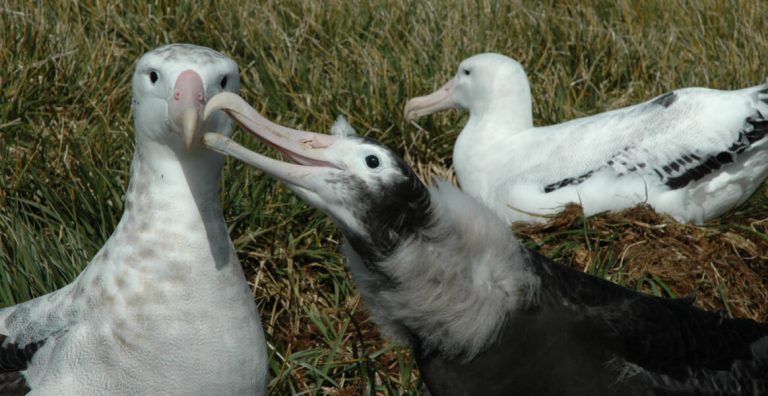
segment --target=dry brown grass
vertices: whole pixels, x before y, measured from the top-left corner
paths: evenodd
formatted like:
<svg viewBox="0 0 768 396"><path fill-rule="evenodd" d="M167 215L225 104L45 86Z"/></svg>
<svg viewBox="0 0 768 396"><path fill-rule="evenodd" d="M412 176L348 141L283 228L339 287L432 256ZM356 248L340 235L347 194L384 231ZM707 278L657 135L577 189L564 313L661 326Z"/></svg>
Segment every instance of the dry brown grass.
<svg viewBox="0 0 768 396"><path fill-rule="evenodd" d="M768 244L754 238L755 234L766 234L766 220L757 220L747 225L749 230L736 230L731 228L703 227L679 223L668 216L658 214L651 208L644 205L619 212L602 214L585 219L579 205L570 205L560 214L543 225L515 224L515 231L546 254L561 257L561 260L580 270L596 274L638 290L672 297L695 296L698 305L709 310L724 311L726 316L746 317L761 321L768 320L768 264ZM557 252L566 240L574 246L565 255Z"/></svg>

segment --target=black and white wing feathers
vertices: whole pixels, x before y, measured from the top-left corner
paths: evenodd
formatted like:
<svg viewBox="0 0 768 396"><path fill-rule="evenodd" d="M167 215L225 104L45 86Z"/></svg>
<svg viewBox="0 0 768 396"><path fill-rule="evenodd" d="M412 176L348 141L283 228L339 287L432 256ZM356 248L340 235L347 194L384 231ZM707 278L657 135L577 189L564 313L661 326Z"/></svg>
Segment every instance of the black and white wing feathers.
<svg viewBox="0 0 768 396"><path fill-rule="evenodd" d="M60 290L14 306L0 309L0 395L25 394L31 390L23 374L38 351L45 346L53 346L68 332L69 328L75 324L79 316L79 305L72 300L71 292L73 288L71 284Z"/></svg>
<svg viewBox="0 0 768 396"><path fill-rule="evenodd" d="M539 128L545 135L548 129L564 136L563 140L570 141L574 151L591 156L566 162L570 171L557 172L549 176L540 175L544 181L543 189L546 194L568 186L576 186L601 173L618 178L629 175L641 175L649 181L656 180L671 190L680 189L713 174L726 165L740 161L756 146L767 144L768 126L768 88L760 86L738 91L717 91L697 89L685 89L665 94L642 104L548 127ZM606 132L613 134L616 139L605 139Z"/></svg>
<svg viewBox="0 0 768 396"><path fill-rule="evenodd" d="M21 345L7 341L7 336L0 334L0 395L21 395L25 394L31 390L22 374L38 349L45 343L45 340L30 342Z"/></svg>

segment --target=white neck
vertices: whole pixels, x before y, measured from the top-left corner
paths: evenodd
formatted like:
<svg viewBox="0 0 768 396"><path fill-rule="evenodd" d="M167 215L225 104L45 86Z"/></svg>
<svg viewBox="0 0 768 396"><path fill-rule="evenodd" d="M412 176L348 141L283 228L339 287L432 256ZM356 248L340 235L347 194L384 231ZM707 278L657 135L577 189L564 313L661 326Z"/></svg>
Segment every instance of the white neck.
<svg viewBox="0 0 768 396"><path fill-rule="evenodd" d="M168 153L169 147L138 139L131 167L131 178L125 197L125 209L119 224L107 243L93 260L91 266L105 270L122 266L151 276L159 285L165 279L180 286L179 279L200 278L210 277L212 273L224 270L231 274L226 278L240 277L238 282L242 282L242 271L239 265L223 218L219 197L219 175L223 158L207 158L214 153L200 152L203 148L193 148L192 152ZM213 286L210 279L203 283Z"/></svg>
<svg viewBox="0 0 768 396"><path fill-rule="evenodd" d="M532 101L529 84L525 80L508 87L493 87L490 93L485 95L481 98L476 98L468 109L470 113L470 117L462 133L475 133L480 132L478 126L494 125L495 129L483 129L483 133L512 133L533 128ZM473 136L481 139L484 136Z"/></svg>
<svg viewBox="0 0 768 396"><path fill-rule="evenodd" d="M138 145L131 168L131 180L126 195L125 210L121 223L130 228L132 218L141 218L151 223L160 243L172 240L171 236L175 236L181 244L190 243L189 250L179 249L181 253L211 254L218 267L228 262L231 246L220 206L219 191L219 181L220 163L213 163L191 159L173 158L163 161L154 161L151 155L145 156Z"/></svg>
<svg viewBox="0 0 768 396"><path fill-rule="evenodd" d="M532 107L530 89L526 81L513 91L505 92L496 91L491 95L485 96L488 100L480 101L473 101L468 122L460 133L454 146L453 155L453 166L460 184L465 189L474 193L485 190L491 186L476 185L485 181L475 175L490 172L504 172L494 167L498 165L498 155L509 155L514 148L507 145L513 144L514 136L533 127Z"/></svg>

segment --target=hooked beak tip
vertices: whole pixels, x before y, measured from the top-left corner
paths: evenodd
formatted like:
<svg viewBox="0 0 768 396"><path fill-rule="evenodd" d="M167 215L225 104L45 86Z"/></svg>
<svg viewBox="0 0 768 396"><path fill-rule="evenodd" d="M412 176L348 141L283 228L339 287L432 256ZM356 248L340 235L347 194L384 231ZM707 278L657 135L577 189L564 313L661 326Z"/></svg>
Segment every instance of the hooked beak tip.
<svg viewBox="0 0 768 396"><path fill-rule="evenodd" d="M407 123L408 122L412 122L418 118L419 118L416 113L407 107L406 108L404 113L404 117Z"/></svg>
<svg viewBox="0 0 768 396"><path fill-rule="evenodd" d="M407 102L403 112L406 122L412 122L416 120L421 117L417 108L417 104L415 104L413 99Z"/></svg>

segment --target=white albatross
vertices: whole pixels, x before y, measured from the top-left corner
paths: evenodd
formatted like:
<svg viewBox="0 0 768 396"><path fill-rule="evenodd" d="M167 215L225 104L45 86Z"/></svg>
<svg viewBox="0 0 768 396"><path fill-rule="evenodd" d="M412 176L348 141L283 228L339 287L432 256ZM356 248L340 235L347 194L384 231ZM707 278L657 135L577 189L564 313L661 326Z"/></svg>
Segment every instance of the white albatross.
<svg viewBox="0 0 768 396"><path fill-rule="evenodd" d="M410 345L424 383L432 396L593 395L649 396L654 395L768 395L768 324L745 319L729 319L693 306L693 299L665 299L640 293L557 263L519 244L506 224L489 209L447 182L428 188L397 154L375 141L355 135L352 127L340 118L332 128L333 136L289 129L266 120L238 96L226 93L213 97L206 106L206 114L223 108L247 130L285 154L287 161L279 161L251 151L222 135L205 134L204 145L238 159L282 181L303 200L325 212L343 232L347 266L375 322L391 338Z"/></svg>
<svg viewBox="0 0 768 396"><path fill-rule="evenodd" d="M469 111L469 119L456 141L453 152L453 166L462 190L482 201L507 221L542 221L541 215L556 213L568 202L582 203L586 215L630 207L643 202L684 222L700 223L718 217L746 200L757 189L768 174L768 120L768 86L762 85L731 91L697 88L678 89L643 103L550 126L534 127L529 83L524 68L516 61L500 54L486 53L473 56L461 62L454 78L432 94L409 100L405 107L405 116L408 121L437 111L458 107Z"/></svg>
<svg viewBox="0 0 768 396"><path fill-rule="evenodd" d="M202 132L215 131L225 136L231 135L231 121L223 112L202 120L206 99L222 91L239 92L238 67L233 60L208 48L182 44L165 46L145 54L137 63L132 83L135 150L123 216L113 234L74 282L57 291L11 307L0 309L0 394L67 395L265 395L267 361L265 340L256 307L227 231L219 201L219 180L224 157L202 147L198 140Z"/></svg>

